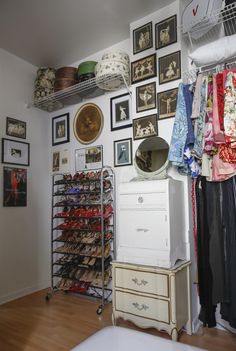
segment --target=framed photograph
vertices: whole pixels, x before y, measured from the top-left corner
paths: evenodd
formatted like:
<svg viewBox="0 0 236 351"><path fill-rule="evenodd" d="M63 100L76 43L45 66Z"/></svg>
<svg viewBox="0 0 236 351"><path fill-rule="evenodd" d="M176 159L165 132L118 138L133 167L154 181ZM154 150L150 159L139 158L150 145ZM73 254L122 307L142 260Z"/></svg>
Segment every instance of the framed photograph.
<svg viewBox="0 0 236 351"><path fill-rule="evenodd" d="M6 123L6 134L10 136L26 139L26 122L15 119L8 117L7 116Z"/></svg>
<svg viewBox="0 0 236 351"><path fill-rule="evenodd" d="M60 168L60 152L58 151L54 152L53 151L52 166L52 171L55 172L59 172Z"/></svg>
<svg viewBox="0 0 236 351"><path fill-rule="evenodd" d="M3 182L4 186L3 193L3 206L6 207L14 207L21 206L23 207L27 205L27 170L25 169L20 168L4 167L3 170Z"/></svg>
<svg viewBox="0 0 236 351"><path fill-rule="evenodd" d="M136 54L153 47L152 21L134 30L133 31L133 54Z"/></svg>
<svg viewBox="0 0 236 351"><path fill-rule="evenodd" d="M156 46L156 50L167 46L176 42L177 42L177 17L178 16L174 15L160 22L155 25L155 34Z"/></svg>
<svg viewBox="0 0 236 351"><path fill-rule="evenodd" d="M132 83L134 83L147 79L154 77L157 75L156 58L156 54L153 54L138 60L131 63L131 77Z"/></svg>
<svg viewBox="0 0 236 351"><path fill-rule="evenodd" d="M144 117L134 119L133 122L133 139L136 140L149 137L156 136L158 135L157 116L156 114L152 114Z"/></svg>
<svg viewBox="0 0 236 351"><path fill-rule="evenodd" d="M84 170L88 170L102 168L103 166L103 147L101 146L90 146L92 147L83 148L75 150L75 170L77 171Z"/></svg>
<svg viewBox="0 0 236 351"><path fill-rule="evenodd" d="M181 53L182 52L178 51L159 58L159 84L163 84L172 81L176 80L181 78Z"/></svg>
<svg viewBox="0 0 236 351"><path fill-rule="evenodd" d="M156 82L153 82L151 83L136 87L136 113L156 108Z"/></svg>
<svg viewBox="0 0 236 351"><path fill-rule="evenodd" d="M69 113L65 113L65 114L60 115L52 118L52 144L53 146L69 142L70 141L69 130L70 132L69 123Z"/></svg>
<svg viewBox="0 0 236 351"><path fill-rule="evenodd" d="M5 163L18 165L29 166L30 162L30 147L29 143L22 142L10 139L2 138L2 163Z"/></svg>
<svg viewBox="0 0 236 351"><path fill-rule="evenodd" d="M127 128L132 126L131 105L131 97L129 93L114 97L110 99L110 105L111 125L111 131L118 130L123 128Z"/></svg>
<svg viewBox="0 0 236 351"><path fill-rule="evenodd" d="M159 120L162 119L173 117L175 116L176 110L177 97L178 93L178 88L174 88L166 91L161 92L157 94L158 106L158 118Z"/></svg>
<svg viewBox="0 0 236 351"><path fill-rule="evenodd" d="M100 135L103 128L103 114L100 108L96 104L92 103L87 103L81 106L77 112L74 119L74 125L73 127L75 136L78 141L83 144L89 144L95 141Z"/></svg>
<svg viewBox="0 0 236 351"><path fill-rule="evenodd" d="M132 165L132 138L127 138L129 139L125 139L114 141L114 166L116 167Z"/></svg>

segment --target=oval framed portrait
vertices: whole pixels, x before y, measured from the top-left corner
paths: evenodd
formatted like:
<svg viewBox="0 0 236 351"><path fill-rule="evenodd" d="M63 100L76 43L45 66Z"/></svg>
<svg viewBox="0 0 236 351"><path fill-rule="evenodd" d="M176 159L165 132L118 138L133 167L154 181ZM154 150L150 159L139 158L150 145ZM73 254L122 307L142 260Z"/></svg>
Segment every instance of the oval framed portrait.
<svg viewBox="0 0 236 351"><path fill-rule="evenodd" d="M103 114L100 108L96 104L92 103L87 103L82 105L75 115L73 128L75 136L80 143L85 144L89 144L95 141L100 135L103 128Z"/></svg>

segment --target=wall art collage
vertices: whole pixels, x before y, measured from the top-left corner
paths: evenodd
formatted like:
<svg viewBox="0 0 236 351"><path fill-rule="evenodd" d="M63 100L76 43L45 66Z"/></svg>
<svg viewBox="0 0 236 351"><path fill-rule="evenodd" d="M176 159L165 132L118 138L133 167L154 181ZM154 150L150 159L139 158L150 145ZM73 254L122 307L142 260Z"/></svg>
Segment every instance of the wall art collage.
<svg viewBox="0 0 236 351"><path fill-rule="evenodd" d="M2 163L10 166L3 166L3 207L23 207L27 206L27 168L21 168L30 165L30 144L26 142L20 141L17 139L26 139L26 122L16 119L7 116L6 121L6 135L12 138L2 138ZM14 167L19 165L20 167Z"/></svg>

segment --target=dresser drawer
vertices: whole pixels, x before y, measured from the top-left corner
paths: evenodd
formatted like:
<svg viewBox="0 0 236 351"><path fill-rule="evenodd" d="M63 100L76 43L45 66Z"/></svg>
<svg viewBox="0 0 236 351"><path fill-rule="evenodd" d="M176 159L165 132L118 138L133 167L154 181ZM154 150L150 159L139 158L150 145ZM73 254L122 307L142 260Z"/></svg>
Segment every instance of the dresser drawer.
<svg viewBox="0 0 236 351"><path fill-rule="evenodd" d="M167 196L166 192L161 192L155 193L152 191L148 192L150 193L141 193L143 192L132 194L121 194L119 200L120 200L119 207L122 209L136 208L145 209L153 208L154 209L165 210L167 207Z"/></svg>
<svg viewBox="0 0 236 351"><path fill-rule="evenodd" d="M115 266L114 270L115 288L122 288L138 292L152 294L169 298L169 289L168 278L169 278L167 274L154 273L141 271L133 269L116 268Z"/></svg>
<svg viewBox="0 0 236 351"><path fill-rule="evenodd" d="M169 324L170 322L170 310L169 301L159 299L145 296L141 296L136 294L115 290L115 310L119 311L146 318L150 319Z"/></svg>

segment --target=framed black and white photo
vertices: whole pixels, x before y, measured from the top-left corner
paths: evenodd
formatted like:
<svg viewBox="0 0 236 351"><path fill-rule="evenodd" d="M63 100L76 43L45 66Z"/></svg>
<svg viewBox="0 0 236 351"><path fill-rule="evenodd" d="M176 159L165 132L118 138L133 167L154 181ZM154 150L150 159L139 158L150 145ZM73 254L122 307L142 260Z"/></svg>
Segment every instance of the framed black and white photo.
<svg viewBox="0 0 236 351"><path fill-rule="evenodd" d="M176 110L177 97L178 93L178 88L174 88L166 91L161 92L157 94L158 106L158 118L159 120L162 119L173 117L175 116Z"/></svg>
<svg viewBox="0 0 236 351"><path fill-rule="evenodd" d="M88 147L75 150L75 170L77 171L84 170L88 170L102 168L103 166L103 147L101 146L90 146L92 147Z"/></svg>
<svg viewBox="0 0 236 351"><path fill-rule="evenodd" d="M60 168L60 151L55 151L54 153L53 151L52 160L52 171L55 172L59 172Z"/></svg>
<svg viewBox="0 0 236 351"><path fill-rule="evenodd" d="M29 166L30 162L30 147L29 143L23 142L18 141L10 139L2 138L2 163L5 163L18 165Z"/></svg>
<svg viewBox="0 0 236 351"><path fill-rule="evenodd" d="M127 93L111 98L110 101L110 105L111 125L111 131L118 130L123 128L127 128L132 126L131 105L131 97L129 93Z"/></svg>
<svg viewBox="0 0 236 351"><path fill-rule="evenodd" d="M156 114L152 114L144 117L134 119L133 122L133 139L136 140L149 137L156 136L158 135L157 116Z"/></svg>
<svg viewBox="0 0 236 351"><path fill-rule="evenodd" d="M159 58L159 84L163 84L172 81L176 80L181 78L181 53L182 52L178 51Z"/></svg>
<svg viewBox="0 0 236 351"><path fill-rule="evenodd" d="M52 144L53 146L69 142L70 141L69 130L69 113L65 113L65 114L60 115L52 118Z"/></svg>
<svg viewBox="0 0 236 351"><path fill-rule="evenodd" d="M131 63L131 79L132 83L134 83L147 79L154 77L157 75L156 58L156 54L153 54L138 60Z"/></svg>
<svg viewBox="0 0 236 351"><path fill-rule="evenodd" d="M12 117L7 117L6 122L6 134L9 136L25 139L26 139L26 122L11 118Z"/></svg>
<svg viewBox="0 0 236 351"><path fill-rule="evenodd" d="M155 32L156 50L167 46L176 42L177 42L177 17L178 16L174 15L160 22L155 25Z"/></svg>
<svg viewBox="0 0 236 351"><path fill-rule="evenodd" d="M156 82L152 82L152 83L142 85L137 87L136 90L136 111L137 113L140 112L156 108Z"/></svg>
<svg viewBox="0 0 236 351"><path fill-rule="evenodd" d="M118 140L114 141L114 166L116 167L132 165L132 138L130 138L126 139Z"/></svg>
<svg viewBox="0 0 236 351"><path fill-rule="evenodd" d="M6 207L23 207L27 206L27 169L7 167L3 167L3 206Z"/></svg>
<svg viewBox="0 0 236 351"><path fill-rule="evenodd" d="M152 22L150 22L140 27L133 30L133 54L136 54L153 47L153 39Z"/></svg>

